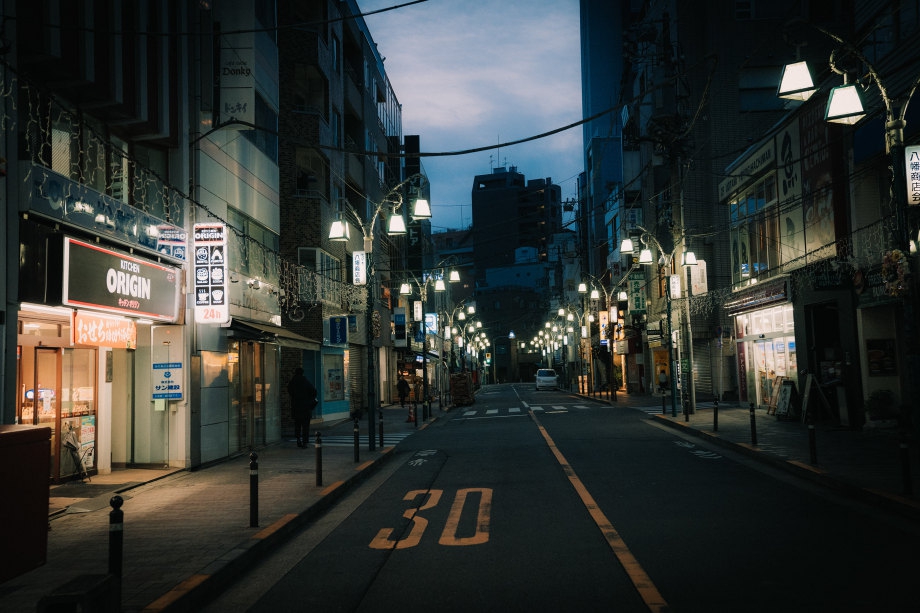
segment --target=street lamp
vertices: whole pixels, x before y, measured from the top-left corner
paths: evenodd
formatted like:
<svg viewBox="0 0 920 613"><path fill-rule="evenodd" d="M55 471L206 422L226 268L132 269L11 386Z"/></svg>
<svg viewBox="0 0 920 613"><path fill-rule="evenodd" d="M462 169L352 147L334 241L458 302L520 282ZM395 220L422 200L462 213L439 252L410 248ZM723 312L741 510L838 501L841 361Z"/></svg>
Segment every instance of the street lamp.
<svg viewBox="0 0 920 613"><path fill-rule="evenodd" d="M667 329L668 358L670 373L672 416L676 416L676 404L677 400L676 383L673 370L672 303L675 291L680 298L680 276L669 273L669 278L665 286L665 293L667 308ZM637 262L642 265L650 265L654 263L649 246L650 241L660 252L659 267L671 271L674 267L674 259L683 242L679 240L674 248L668 255L653 234L641 226L636 227L640 231L639 240L643 245ZM695 392L693 378L693 351L692 330L690 325L689 300L688 295L686 316L689 365L689 373L687 373L687 388L690 404L687 410L691 413L695 412ZM684 251L681 262L681 266L690 266L697 265L696 255L691 251ZM624 238L619 249L624 253L634 253L635 246L630 238ZM621 298L629 298L621 294Z"/></svg>
<svg viewBox="0 0 920 613"><path fill-rule="evenodd" d="M344 208L340 207L330 227L329 240L335 242L348 242L351 236L350 227L346 215L350 216L352 221L362 230L364 252L367 258L367 292L365 318L367 362L367 402L369 426L369 450L373 452L376 448L374 435L377 398L377 384L373 340L374 288L376 283L373 246L374 240L374 231L378 219L385 210L389 210L388 233L392 235L406 234L404 219L397 211L401 203L397 187L390 193L396 195L399 199L395 202L387 199L389 195L376 207L370 220L366 223L347 199L342 198L338 201L345 204Z"/></svg>
<svg viewBox="0 0 920 613"><path fill-rule="evenodd" d="M610 294L607 290L603 282L587 273L582 273L593 281L589 296L592 304L596 307L600 299L600 293L597 289L599 286L604 295L604 307L607 312L607 335L608 349L610 353L610 375L608 385L611 402L617 402L617 384L615 356L612 329L614 318L610 311L612 303ZM578 285L578 292L582 294L588 294L588 287L587 283L583 282Z"/></svg>
<svg viewBox="0 0 920 613"><path fill-rule="evenodd" d="M400 295L409 296L413 294L412 283L418 288L422 306L422 315L420 324L422 328L423 382L423 421L430 417L430 405L427 360L428 351L427 346L428 326L424 319L424 311L427 304L429 284L433 282L435 292L444 292L446 287L443 277L443 270L438 268L438 272L423 275L424 280L420 280L410 273L410 279L400 284ZM460 281L458 274L455 281ZM449 275L452 280L455 275Z"/></svg>
<svg viewBox="0 0 920 613"><path fill-rule="evenodd" d="M840 47L831 52L828 62L832 71L843 76L843 85L834 87L829 94L825 115L825 121L850 125L857 123L866 115L858 85L848 82L847 70L837 67L837 54L842 51L856 58L867 70L870 78L877 88L885 109L885 122L884 131L886 150L890 157L891 177L891 196L895 213L895 244L905 262L916 246L911 236L916 230L916 219L912 231L908 213L910 208L915 216L920 202L915 194L911 203L907 183L907 165L911 161L906 159L904 137L908 105L920 85L920 75L898 96L892 97L885 82L874 65L858 47L832 32L805 20L796 20L792 23L807 25L833 41ZM920 397L920 339L918 339L916 318L918 297L917 274L907 274L906 287L901 290L902 323L906 350L908 397L915 399ZM916 432L920 435L920 403L913 402L914 411L913 422ZM785 74L790 68L786 66L778 91L778 96L783 97L791 86L786 83Z"/></svg>
<svg viewBox="0 0 920 613"><path fill-rule="evenodd" d="M578 342L577 366L578 390L579 393L587 393L587 388L583 389L582 382L587 386L587 382L585 378L584 355L584 339L591 337L588 326L595 320L592 311L587 308L580 308L573 306L568 307L559 309L560 315L565 317L567 328L567 333L572 333L573 337L572 343ZM571 326L577 321L579 328L579 332L576 336ZM583 294L587 292L586 284L581 284L586 286Z"/></svg>

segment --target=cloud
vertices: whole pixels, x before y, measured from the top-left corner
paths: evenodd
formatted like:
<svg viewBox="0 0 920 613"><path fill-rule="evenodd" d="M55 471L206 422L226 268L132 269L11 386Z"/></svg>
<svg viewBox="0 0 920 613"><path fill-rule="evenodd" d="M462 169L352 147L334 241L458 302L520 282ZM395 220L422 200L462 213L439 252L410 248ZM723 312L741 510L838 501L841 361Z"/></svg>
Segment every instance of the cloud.
<svg viewBox="0 0 920 613"><path fill-rule="evenodd" d="M578 121L581 117L579 6L577 0L537 0L529 2L504 2L434 0L365 18L382 57L386 57L385 69L403 108L403 128L405 134L420 134L422 151L455 151L522 139ZM458 204L468 204L474 176L491 172L492 165L514 164L530 178L549 177L567 179L582 166L581 129L577 128L550 137L494 151L447 158L427 158L423 161L432 184L432 200L436 221L439 216L438 202L444 200L448 224L463 225ZM393 5L390 0L365 0L358 3L365 12ZM563 186L564 197L575 189Z"/></svg>

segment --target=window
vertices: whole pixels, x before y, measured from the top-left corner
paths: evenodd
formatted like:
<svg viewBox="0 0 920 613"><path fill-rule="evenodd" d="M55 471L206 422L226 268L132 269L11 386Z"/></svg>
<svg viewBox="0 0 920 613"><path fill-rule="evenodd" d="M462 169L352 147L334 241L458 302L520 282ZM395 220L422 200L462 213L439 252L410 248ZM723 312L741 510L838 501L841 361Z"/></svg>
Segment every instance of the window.
<svg viewBox="0 0 920 613"><path fill-rule="evenodd" d="M331 43L331 55L333 72L337 75L340 73L340 43L337 37L333 35Z"/></svg>
<svg viewBox="0 0 920 613"><path fill-rule="evenodd" d="M257 91L255 97L255 123L258 128L250 130L242 130L242 135L250 141L272 161L278 163L278 118L277 114L262 97Z"/></svg>
<svg viewBox="0 0 920 613"><path fill-rule="evenodd" d="M295 195L301 197L310 197L328 199L329 191L327 173L327 162L319 153L314 150L301 147L296 149L296 163L297 169Z"/></svg>
<svg viewBox="0 0 920 613"><path fill-rule="evenodd" d="M298 263L302 266L301 271L302 277L300 281L301 301L309 303L320 301L332 305L340 305L342 290L342 262L338 259L321 249L300 247L298 251Z"/></svg>
<svg viewBox="0 0 920 613"><path fill-rule="evenodd" d="M228 235L228 261L233 263L236 270L243 274L251 276L272 279L277 278L279 273L277 259L272 255L279 250L279 237L267 228L236 209L230 208L227 212L228 224L232 230Z"/></svg>
<svg viewBox="0 0 920 613"><path fill-rule="evenodd" d="M775 176L772 172L748 188L729 204L731 228L732 284L748 285L752 278L768 276L778 273L781 265L781 240Z"/></svg>
<svg viewBox="0 0 920 613"><path fill-rule="evenodd" d="M296 111L301 112L319 114L322 118L327 118L328 100L328 82L315 66L306 65L299 62L295 67L294 98L294 107Z"/></svg>

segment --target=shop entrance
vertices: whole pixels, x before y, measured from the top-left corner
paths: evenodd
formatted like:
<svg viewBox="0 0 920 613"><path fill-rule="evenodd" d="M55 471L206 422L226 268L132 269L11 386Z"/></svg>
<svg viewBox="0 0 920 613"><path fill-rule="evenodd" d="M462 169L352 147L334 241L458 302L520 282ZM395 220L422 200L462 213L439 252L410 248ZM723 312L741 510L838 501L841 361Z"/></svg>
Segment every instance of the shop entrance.
<svg viewBox="0 0 920 613"><path fill-rule="evenodd" d="M231 408L229 430L229 448L232 453L258 446L264 445L266 440L265 419L265 401L269 386L265 381L264 349L261 343L249 341L232 341L230 345L228 369Z"/></svg>
<svg viewBox="0 0 920 613"><path fill-rule="evenodd" d="M49 427L51 431L50 462L50 478L55 481L80 473L81 469L89 471L95 468L96 420L95 392L96 370L96 350L38 346L19 346L20 360L18 371L17 415L19 423Z"/></svg>

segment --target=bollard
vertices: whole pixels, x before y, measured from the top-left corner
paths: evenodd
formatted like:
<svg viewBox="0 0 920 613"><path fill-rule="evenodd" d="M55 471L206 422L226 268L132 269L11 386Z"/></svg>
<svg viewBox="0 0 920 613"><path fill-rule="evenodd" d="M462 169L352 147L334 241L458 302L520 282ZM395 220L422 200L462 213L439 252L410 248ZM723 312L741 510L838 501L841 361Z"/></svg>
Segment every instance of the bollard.
<svg viewBox="0 0 920 613"><path fill-rule="evenodd" d="M114 591L113 600L120 610L121 603L123 543L123 521L124 515L121 509L124 502L122 496L116 495L110 499L110 505L113 509L110 513L108 573L114 577Z"/></svg>
<svg viewBox="0 0 920 613"><path fill-rule="evenodd" d="M359 444L359 421L357 416L355 416L353 424L354 454L354 463L360 463Z"/></svg>
<svg viewBox="0 0 920 613"><path fill-rule="evenodd" d="M317 431L315 438L316 462L316 486L320 488L323 484L322 471L322 449L321 432Z"/></svg>
<svg viewBox="0 0 920 613"><path fill-rule="evenodd" d="M378 421L379 441L379 445L382 449L384 445L384 427L383 412L378 410Z"/></svg>
<svg viewBox="0 0 920 613"><path fill-rule="evenodd" d="M690 410L690 403L689 399L685 395L682 399L684 418L685 416L685 422L689 422Z"/></svg>
<svg viewBox="0 0 920 613"><path fill-rule="evenodd" d="M911 472L910 465L910 457L908 436L906 432L901 432L899 445L902 467L902 474L904 494L907 497L912 497L913 493Z"/></svg>
<svg viewBox="0 0 920 613"><path fill-rule="evenodd" d="M755 419L755 406L752 401L750 404L750 417L751 433L752 445L757 447L756 417Z"/></svg>
<svg viewBox="0 0 920 613"><path fill-rule="evenodd" d="M713 424L713 432L718 432L718 419L719 401L717 397L714 401Z"/></svg>
<svg viewBox="0 0 920 613"><path fill-rule="evenodd" d="M258 456L255 452L249 454L250 463L249 467L250 473L250 527L258 527L259 523L258 498Z"/></svg>
<svg viewBox="0 0 920 613"><path fill-rule="evenodd" d="M812 465L817 465L816 433L815 426L811 421L808 425L809 447L810 457L810 461Z"/></svg>
<svg viewBox="0 0 920 613"><path fill-rule="evenodd" d="M666 415L666 396L662 394L662 415Z"/></svg>

